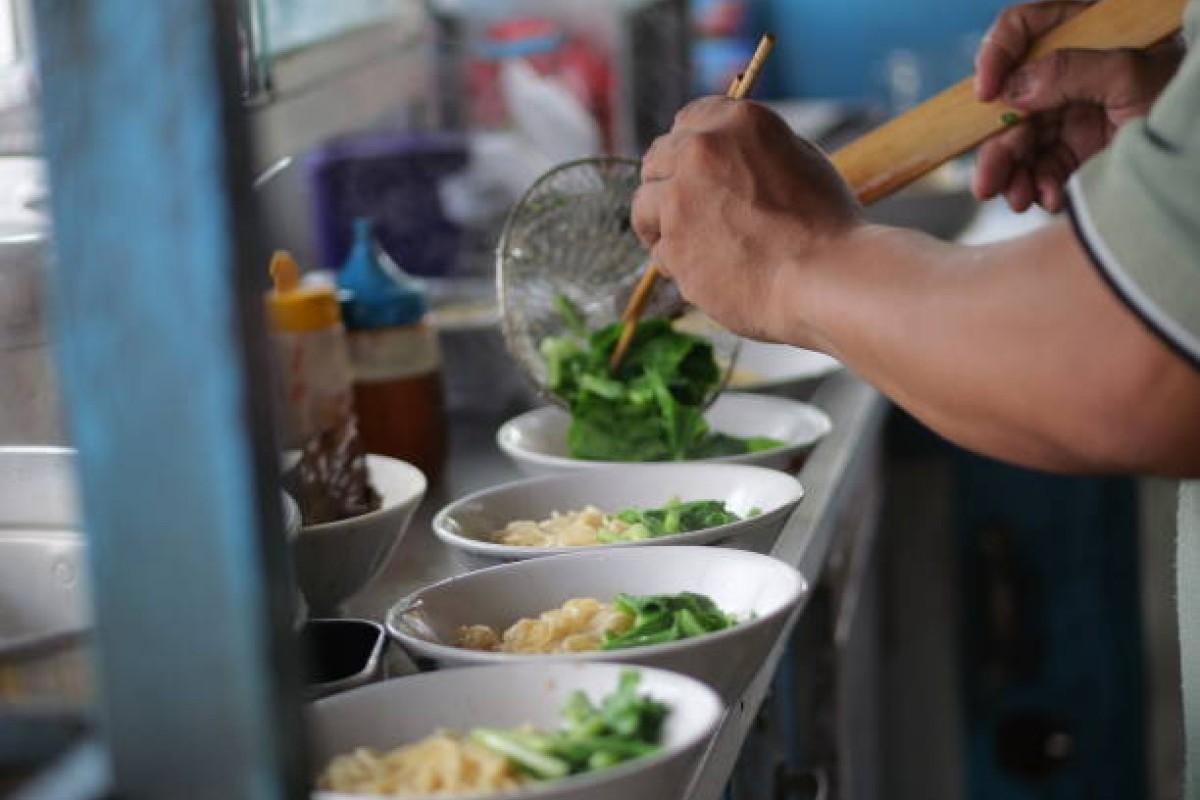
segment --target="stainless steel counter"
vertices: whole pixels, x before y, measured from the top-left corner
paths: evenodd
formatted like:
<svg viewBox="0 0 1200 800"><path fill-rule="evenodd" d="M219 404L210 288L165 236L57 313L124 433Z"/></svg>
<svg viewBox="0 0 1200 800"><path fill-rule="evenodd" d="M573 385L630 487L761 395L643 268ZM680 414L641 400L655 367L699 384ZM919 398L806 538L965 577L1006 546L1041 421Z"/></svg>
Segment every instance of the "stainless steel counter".
<svg viewBox="0 0 1200 800"><path fill-rule="evenodd" d="M878 456L881 424L888 404L877 392L850 374L834 374L819 387L811 401L825 409L834 422L833 432L817 446L799 474L807 495L770 549L772 555L798 568L812 586L832 580L849 588L839 594L834 647L846 645L857 599L853 574L862 567L856 554L870 551L860 543L877 529L879 501ZM430 518L445 502L481 488L518 477L517 471L494 445L494 423L461 422L454 426L449 471L443 485L433 490L383 573L345 608L352 615L378 619L400 597L424 585L463 572L448 549L431 534ZM698 800L719 799L730 778L747 735L769 689L772 677L784 654L788 636L783 635L742 700L728 710L719 731L701 763L686 796ZM852 731L835 731L842 749L853 750ZM803 605L789 625L788 632L805 609Z"/></svg>

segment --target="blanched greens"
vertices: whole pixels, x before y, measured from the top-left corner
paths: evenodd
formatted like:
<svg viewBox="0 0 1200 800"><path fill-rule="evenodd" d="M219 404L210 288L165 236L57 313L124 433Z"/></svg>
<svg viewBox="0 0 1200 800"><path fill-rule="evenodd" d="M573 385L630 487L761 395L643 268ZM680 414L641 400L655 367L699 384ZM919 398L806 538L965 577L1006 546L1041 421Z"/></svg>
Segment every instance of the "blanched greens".
<svg viewBox="0 0 1200 800"><path fill-rule="evenodd" d="M640 540L706 529L740 521L741 517L729 510L722 501L706 500L683 502L673 497L667 504L660 508L645 509L629 508L615 513L614 518L629 525L627 529L620 531L604 528L597 535L597 540L603 543ZM752 517L756 510L751 510Z"/></svg>
<svg viewBox="0 0 1200 800"><path fill-rule="evenodd" d="M568 404L572 416L567 445L573 458L607 461L667 461L756 452L783 444L766 438L742 439L712 432L703 416L704 405L720 382L720 373L710 342L700 337L675 331L667 319L650 318L640 321L623 362L614 375L607 365L621 333L619 322L588 333L578 309L562 296L556 304L570 332L566 335L544 339L540 347L548 369L548 388Z"/></svg>
<svg viewBox="0 0 1200 800"><path fill-rule="evenodd" d="M551 732L478 728L471 731L470 736L477 743L507 758L521 770L535 779L546 780L607 768L631 759L657 752L663 723L668 712L667 705L636 692L641 677L637 670L621 671L617 689L595 706L582 692L573 692L561 712L565 723L561 729Z"/></svg>
<svg viewBox="0 0 1200 800"><path fill-rule="evenodd" d="M633 625L623 633L607 635L600 649L611 650L667 643L725 629L738 623L736 618L722 611L711 598L700 594L687 592L673 595L633 596L619 593L614 602L614 607L634 617Z"/></svg>

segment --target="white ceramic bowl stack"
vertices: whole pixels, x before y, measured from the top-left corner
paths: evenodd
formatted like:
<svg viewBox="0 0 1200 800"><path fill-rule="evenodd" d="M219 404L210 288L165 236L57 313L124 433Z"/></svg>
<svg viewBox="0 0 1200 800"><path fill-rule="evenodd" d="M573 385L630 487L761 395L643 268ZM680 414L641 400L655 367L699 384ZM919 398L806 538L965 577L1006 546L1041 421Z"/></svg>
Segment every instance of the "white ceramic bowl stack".
<svg viewBox="0 0 1200 800"><path fill-rule="evenodd" d="M378 683L322 700L310 708L315 761L322 769L335 756L365 746L385 751L423 738L443 729L464 732L478 726L507 728L529 724L545 730L561 726L560 710L572 692L582 689L594 702L615 690L622 667L607 663L544 664L533 670L522 664L472 669L448 670ZM682 676L654 669L641 669L640 691L669 705L659 753L598 772L537 784L498 796L506 800L584 798L591 800L679 797L704 746L713 734L722 712L721 703L708 687ZM314 793L319 800L358 797L327 792Z"/></svg>
<svg viewBox="0 0 1200 800"><path fill-rule="evenodd" d="M768 437L785 442L784 446L762 452L695 460L700 463L739 463L789 470L829 432L832 426L829 416L811 404L781 398L725 391L708 409L705 416L714 431L740 437ZM567 433L570 423L569 412L557 407L548 406L529 411L506 422L497 432L497 443L523 473L530 475L550 474L573 470L600 468L618 463L577 459L570 456L567 447Z"/></svg>
<svg viewBox="0 0 1200 800"><path fill-rule="evenodd" d="M474 493L442 509L433 520L434 533L454 549L460 562L471 568L586 549L729 543L757 550L770 545L804 494L800 482L790 475L766 468L739 464L675 463L648 465L634 465L524 479ZM518 520L543 520L553 513L580 510L590 505L612 514L626 508L659 508L674 498L684 501L719 500L744 520L702 530L637 541L582 547L554 546L516 546L497 543L490 537L509 523Z"/></svg>
<svg viewBox="0 0 1200 800"><path fill-rule="evenodd" d="M400 601L388 612L387 629L415 658L428 660L438 667L492 664L523 664L536 675L547 662L615 661L676 671L709 684L729 703L742 695L805 594L805 582L795 569L771 557L749 552L708 547L593 548L569 554L527 560L473 572L429 586ZM741 622L728 629L667 644L608 651L547 655L526 655L468 650L454 646L459 627L483 623L501 631L522 617L535 617L573 598L593 598L608 602L620 592L635 595L673 594L692 591L711 597L721 609L736 616Z"/></svg>

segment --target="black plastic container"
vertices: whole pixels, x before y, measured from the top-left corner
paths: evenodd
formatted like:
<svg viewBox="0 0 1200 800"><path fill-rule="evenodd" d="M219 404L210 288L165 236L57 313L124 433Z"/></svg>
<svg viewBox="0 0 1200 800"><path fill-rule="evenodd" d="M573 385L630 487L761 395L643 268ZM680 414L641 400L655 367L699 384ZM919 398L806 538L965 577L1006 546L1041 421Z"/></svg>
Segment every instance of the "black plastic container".
<svg viewBox="0 0 1200 800"><path fill-rule="evenodd" d="M357 619L315 619L307 622L300 632L301 647L307 660L308 695L312 700L374 682L382 677L387 638L384 628L375 622Z"/></svg>

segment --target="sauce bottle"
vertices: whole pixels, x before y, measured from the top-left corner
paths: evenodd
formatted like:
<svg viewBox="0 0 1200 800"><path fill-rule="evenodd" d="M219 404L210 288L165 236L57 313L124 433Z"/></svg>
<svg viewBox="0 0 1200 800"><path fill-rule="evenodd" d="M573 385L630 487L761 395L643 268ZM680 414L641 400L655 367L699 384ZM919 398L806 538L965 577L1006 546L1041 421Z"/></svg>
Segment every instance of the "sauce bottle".
<svg viewBox="0 0 1200 800"><path fill-rule="evenodd" d="M380 506L380 498L369 482L364 451L355 422L352 404L352 373L336 290L330 285L302 285L298 265L288 252L278 251L272 259L270 269L275 288L267 295L267 311L278 362L278 376L282 394L283 446L299 451L298 465L290 471L289 490L300 507L303 523L308 525L339 520L371 511Z"/></svg>
<svg viewBox="0 0 1200 800"><path fill-rule="evenodd" d="M403 459L420 468L435 483L445 467L447 435L440 369L440 358L435 331L426 322L427 300L416 282L399 268L376 243L370 219L354 220L354 243L337 279L342 292L342 308L349 334L349 346L354 377L354 405L364 443L369 451Z"/></svg>

